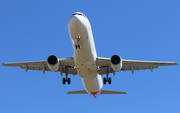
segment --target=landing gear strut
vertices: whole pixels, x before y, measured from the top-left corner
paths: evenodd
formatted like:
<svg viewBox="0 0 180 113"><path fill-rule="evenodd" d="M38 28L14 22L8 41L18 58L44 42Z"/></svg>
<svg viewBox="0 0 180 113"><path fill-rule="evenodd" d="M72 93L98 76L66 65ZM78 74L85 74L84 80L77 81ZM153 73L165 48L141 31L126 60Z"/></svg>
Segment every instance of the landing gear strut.
<svg viewBox="0 0 180 113"><path fill-rule="evenodd" d="M103 79L103 83L106 84L107 81L110 85L111 83L111 78L109 77L108 76L109 71L108 73L109 67L107 67L106 78Z"/></svg>
<svg viewBox="0 0 180 113"><path fill-rule="evenodd" d="M66 78L63 78L62 83L63 81L63 85L65 85L66 81L67 82L69 86L71 82L71 80L72 79L68 78L68 68L66 66L65 69Z"/></svg>
<svg viewBox="0 0 180 113"><path fill-rule="evenodd" d="M76 49L79 48L80 50L81 47L79 43L81 38L80 36L76 36L77 41L76 48Z"/></svg>

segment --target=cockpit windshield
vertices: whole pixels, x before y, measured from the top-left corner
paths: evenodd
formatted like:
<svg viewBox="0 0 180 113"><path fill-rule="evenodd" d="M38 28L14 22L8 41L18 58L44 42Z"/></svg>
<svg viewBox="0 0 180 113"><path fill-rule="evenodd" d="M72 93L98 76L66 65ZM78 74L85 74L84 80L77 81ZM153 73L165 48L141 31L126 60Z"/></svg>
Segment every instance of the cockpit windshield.
<svg viewBox="0 0 180 113"><path fill-rule="evenodd" d="M81 15L85 17L86 18L87 18L84 14L79 12L75 12L75 13L72 14L75 15Z"/></svg>

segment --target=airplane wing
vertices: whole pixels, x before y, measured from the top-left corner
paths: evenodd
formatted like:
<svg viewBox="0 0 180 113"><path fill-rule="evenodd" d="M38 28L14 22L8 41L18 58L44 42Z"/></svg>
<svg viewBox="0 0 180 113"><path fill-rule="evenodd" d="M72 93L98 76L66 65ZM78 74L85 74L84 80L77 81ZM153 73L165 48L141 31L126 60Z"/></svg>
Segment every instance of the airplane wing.
<svg viewBox="0 0 180 113"><path fill-rule="evenodd" d="M26 62L10 63L3 63L2 66L9 66L20 67L21 69L25 69L27 73L27 70L34 70L43 71L43 74L45 74L45 71L51 71L48 66L47 61L36 61L32 62ZM75 65L73 58L65 58L63 59L59 59L60 64L60 68L56 71L61 73L61 75L66 72L69 74L76 75L77 75L77 72L75 68L74 69Z"/></svg>
<svg viewBox="0 0 180 113"><path fill-rule="evenodd" d="M132 75L134 72L134 70L142 70L151 69L152 72L154 68L158 68L158 66L164 66L179 65L175 62L163 62L149 61L145 61L129 60L123 60L122 58L122 67L121 71L132 71ZM98 57L96 61L96 65L99 67L98 72L100 75L109 73L113 73L115 76L115 72L112 68L110 62L110 58L106 58Z"/></svg>

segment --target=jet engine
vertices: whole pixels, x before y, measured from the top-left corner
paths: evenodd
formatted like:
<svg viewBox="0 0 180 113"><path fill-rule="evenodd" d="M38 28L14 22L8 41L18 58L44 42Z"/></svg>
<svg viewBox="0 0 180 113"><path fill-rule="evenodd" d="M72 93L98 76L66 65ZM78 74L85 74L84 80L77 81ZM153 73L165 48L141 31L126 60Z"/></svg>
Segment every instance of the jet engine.
<svg viewBox="0 0 180 113"><path fill-rule="evenodd" d="M48 67L53 71L57 71L59 68L60 63L58 57L54 55L50 55L47 60Z"/></svg>
<svg viewBox="0 0 180 113"><path fill-rule="evenodd" d="M110 60L110 62L111 66L114 71L120 71L122 67L122 58L118 55L113 55Z"/></svg>

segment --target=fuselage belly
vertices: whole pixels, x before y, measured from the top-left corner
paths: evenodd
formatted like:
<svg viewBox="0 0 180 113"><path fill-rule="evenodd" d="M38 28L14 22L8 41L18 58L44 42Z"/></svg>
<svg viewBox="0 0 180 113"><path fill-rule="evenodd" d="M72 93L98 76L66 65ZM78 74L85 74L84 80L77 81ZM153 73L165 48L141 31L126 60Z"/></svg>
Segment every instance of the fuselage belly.
<svg viewBox="0 0 180 113"><path fill-rule="evenodd" d="M87 18L83 16L79 15L72 15L69 20L68 23L69 32L71 37L72 42L75 53L74 54L74 60L78 74L82 79L83 84L86 91L92 95L97 98L99 95L101 91L103 86L102 83L102 79L100 75L99 76L97 72L96 61L97 55L96 51L93 37L91 29L91 26ZM76 45L79 44L81 48L77 48ZM79 38L79 42L78 42L78 38Z"/></svg>

